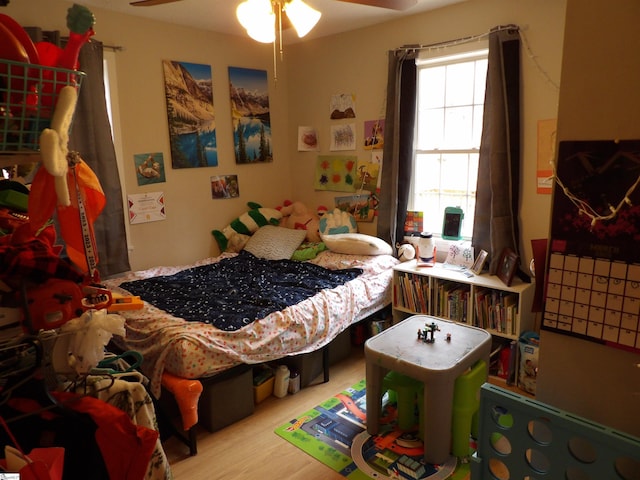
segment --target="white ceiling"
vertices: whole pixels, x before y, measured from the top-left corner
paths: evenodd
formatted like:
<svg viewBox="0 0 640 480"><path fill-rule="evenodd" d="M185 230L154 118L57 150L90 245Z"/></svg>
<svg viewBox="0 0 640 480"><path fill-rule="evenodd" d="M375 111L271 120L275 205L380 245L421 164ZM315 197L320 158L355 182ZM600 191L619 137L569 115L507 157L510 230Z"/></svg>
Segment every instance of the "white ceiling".
<svg viewBox="0 0 640 480"><path fill-rule="evenodd" d="M89 8L94 7L191 27L228 34L243 36L247 34L236 19L235 10L241 0L182 0L167 4L143 7L134 7L129 4L130 0L79 0L79 2ZM417 0L416 5L406 10L401 11L344 2L337 0L306 0L304 1L323 13L320 21L304 39L318 38L381 23L422 12L461 2L467 0ZM287 32L284 36L285 41L292 43L299 41L294 32Z"/></svg>

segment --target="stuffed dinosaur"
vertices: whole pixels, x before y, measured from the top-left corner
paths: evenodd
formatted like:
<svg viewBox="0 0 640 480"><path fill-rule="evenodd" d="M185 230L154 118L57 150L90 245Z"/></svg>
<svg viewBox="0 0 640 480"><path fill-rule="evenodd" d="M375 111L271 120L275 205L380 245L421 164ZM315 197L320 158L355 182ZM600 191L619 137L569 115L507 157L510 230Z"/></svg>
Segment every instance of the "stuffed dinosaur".
<svg viewBox="0 0 640 480"><path fill-rule="evenodd" d="M282 217L282 213L277 209L261 207L259 204L252 202L247 203L249 210L230 222L223 230L212 230L212 234L216 240L219 246L221 251L240 251L248 239L249 236L263 226L268 225L278 225L279 221Z"/></svg>

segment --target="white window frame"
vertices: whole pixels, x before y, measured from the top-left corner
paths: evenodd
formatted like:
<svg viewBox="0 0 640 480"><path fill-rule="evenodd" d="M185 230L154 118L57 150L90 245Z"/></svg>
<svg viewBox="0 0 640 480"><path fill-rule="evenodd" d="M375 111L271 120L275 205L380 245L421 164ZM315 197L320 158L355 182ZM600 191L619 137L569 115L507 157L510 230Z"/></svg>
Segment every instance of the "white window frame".
<svg viewBox="0 0 640 480"><path fill-rule="evenodd" d="M414 179L420 172L419 157L425 155L454 155L460 158L464 156L475 155L471 169L471 174L476 175L482 125L482 117L481 113L472 122L474 132L471 136L475 142L463 148L426 148L421 145L420 128L421 103L420 90L420 72L426 68L440 66L449 66L465 62L480 60L486 60L488 56L488 43L484 41L478 41L471 44L458 45L441 49L434 49L422 51L416 60L418 84L413 159L413 165ZM439 191L436 193L441 211L436 219L429 220L425 211L425 230L431 231L437 239L442 236L442 224L444 213L444 208L448 206L454 207L461 206L465 216L462 233L462 240L470 240L472 234L475 199L469 199L465 205L447 204L441 204L443 195ZM416 182L412 181L409 194L408 210L426 210L420 208L415 192ZM484 90L482 90L482 103L477 103L480 95L476 94L474 109L481 104L483 108L484 96ZM468 176L467 181L467 194L474 192L476 188L471 188ZM482 82L483 87L486 82L486 74L476 80Z"/></svg>

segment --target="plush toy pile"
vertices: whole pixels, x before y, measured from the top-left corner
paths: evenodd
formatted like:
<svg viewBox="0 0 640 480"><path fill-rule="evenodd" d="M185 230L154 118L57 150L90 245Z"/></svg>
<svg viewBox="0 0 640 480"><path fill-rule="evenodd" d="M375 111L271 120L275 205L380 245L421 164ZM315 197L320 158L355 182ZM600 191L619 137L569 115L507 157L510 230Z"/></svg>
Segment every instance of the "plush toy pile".
<svg viewBox="0 0 640 480"><path fill-rule="evenodd" d="M221 252L238 252L243 249L250 237L254 233L261 227L267 225L274 225L292 229L302 230L306 231L305 243L321 243L319 231L320 214L326 211L326 207L319 207L317 212L313 212L302 202L292 202L287 200L282 205L275 208L262 207L259 203L252 202L248 203L249 210L230 222L231 223L221 230L213 230L212 234L216 240Z"/></svg>
<svg viewBox="0 0 640 480"><path fill-rule="evenodd" d="M384 241L376 237L359 233L355 217L350 213L336 208L329 212L325 207L321 206L314 212L303 203L298 201L292 202L288 200L274 209L262 207L256 203L248 203L249 211L241 215L221 230L213 230L212 233L222 252L232 252L237 253L244 249L251 236L261 227L271 225L297 230L305 230L305 238L291 258L295 260L309 260L323 250L328 249L338 253L370 255L392 254L392 248Z"/></svg>

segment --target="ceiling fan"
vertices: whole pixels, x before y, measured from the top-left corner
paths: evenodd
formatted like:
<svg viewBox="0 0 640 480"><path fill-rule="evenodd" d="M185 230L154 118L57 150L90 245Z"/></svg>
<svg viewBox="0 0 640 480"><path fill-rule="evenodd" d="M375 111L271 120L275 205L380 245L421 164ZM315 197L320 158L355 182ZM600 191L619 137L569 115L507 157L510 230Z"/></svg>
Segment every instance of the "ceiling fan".
<svg viewBox="0 0 640 480"><path fill-rule="evenodd" d="M347 3L354 3L369 6L398 10L405 10L413 6L417 3L417 0L338 0ZM152 6L177 2L183 0L139 0L130 2L130 5L135 6Z"/></svg>

